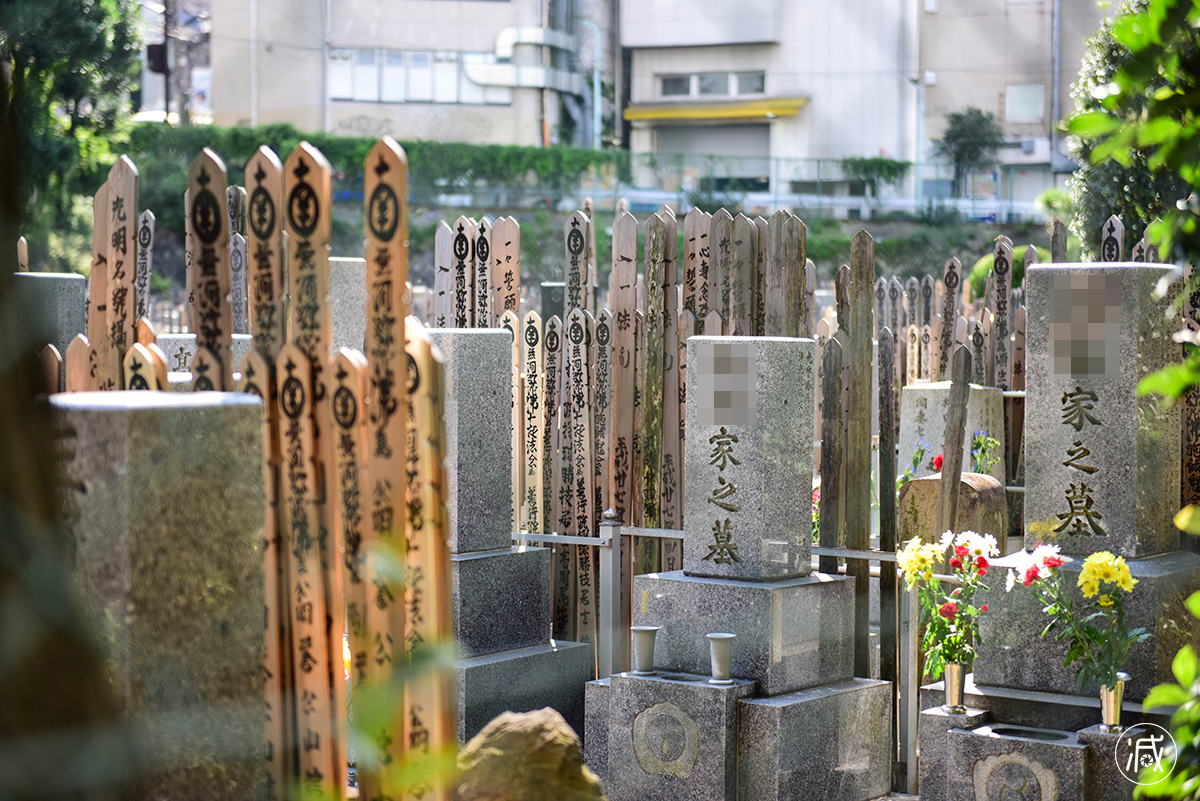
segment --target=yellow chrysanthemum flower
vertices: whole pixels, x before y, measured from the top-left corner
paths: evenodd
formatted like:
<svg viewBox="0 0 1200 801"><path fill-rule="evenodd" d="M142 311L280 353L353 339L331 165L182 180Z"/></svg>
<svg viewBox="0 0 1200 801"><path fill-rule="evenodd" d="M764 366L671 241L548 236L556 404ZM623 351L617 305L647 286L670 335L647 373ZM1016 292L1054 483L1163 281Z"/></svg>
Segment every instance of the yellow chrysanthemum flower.
<svg viewBox="0 0 1200 801"><path fill-rule="evenodd" d="M1098 583L1094 581L1085 581L1081 580L1078 586L1080 587L1085 598L1092 598L1098 593L1099 589Z"/></svg>
<svg viewBox="0 0 1200 801"><path fill-rule="evenodd" d="M1098 605L1105 607L1111 606L1113 603L1113 599L1107 594L1101 594L1097 600Z"/></svg>

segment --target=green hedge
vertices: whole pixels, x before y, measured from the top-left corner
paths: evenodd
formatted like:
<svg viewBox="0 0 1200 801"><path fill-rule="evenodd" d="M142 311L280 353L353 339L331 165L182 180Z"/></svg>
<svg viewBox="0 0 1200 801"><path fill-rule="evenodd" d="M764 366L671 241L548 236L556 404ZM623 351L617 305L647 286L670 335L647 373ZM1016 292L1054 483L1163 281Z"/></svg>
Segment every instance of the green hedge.
<svg viewBox="0 0 1200 801"><path fill-rule="evenodd" d="M152 123L132 126L123 147L115 144L114 151L127 153L140 170L140 205L153 210L160 225L181 232L183 221L183 194L186 189L188 165L204 146L213 149L226 163L231 183L240 183L243 168L260 144L270 146L282 160L304 139L320 150L330 162L335 176L335 189L360 190L363 160L376 140L364 137L348 137L319 133L303 134L289 124L224 128L212 126L168 127ZM539 187L552 192L563 192L577 185L588 169L610 166L623 175L628 173L628 153L624 151L595 151L564 147L530 147L418 141L401 141L409 160L410 196L418 206L423 198L479 183L492 186Z"/></svg>

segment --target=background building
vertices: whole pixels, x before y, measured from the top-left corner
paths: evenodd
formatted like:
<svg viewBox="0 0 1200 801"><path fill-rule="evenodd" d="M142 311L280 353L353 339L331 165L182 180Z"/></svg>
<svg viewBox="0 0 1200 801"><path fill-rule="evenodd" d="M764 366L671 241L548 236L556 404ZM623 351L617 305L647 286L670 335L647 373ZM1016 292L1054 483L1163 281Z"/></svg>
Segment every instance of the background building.
<svg viewBox="0 0 1200 801"><path fill-rule="evenodd" d="M562 141L583 145L592 142L592 71L598 37L602 80L612 84L613 31L609 0L511 0L507 3L469 0L212 0L212 104L216 124L263 124L287 120L301 129L346 134L493 144L539 145Z"/></svg>

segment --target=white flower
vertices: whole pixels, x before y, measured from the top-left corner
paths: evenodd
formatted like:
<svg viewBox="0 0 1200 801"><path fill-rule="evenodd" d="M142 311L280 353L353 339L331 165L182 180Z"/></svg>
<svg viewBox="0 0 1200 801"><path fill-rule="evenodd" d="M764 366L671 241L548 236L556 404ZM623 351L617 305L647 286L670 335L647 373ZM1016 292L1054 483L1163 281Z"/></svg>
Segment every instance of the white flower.
<svg viewBox="0 0 1200 801"><path fill-rule="evenodd" d="M1004 557L1003 562L1009 569L1006 579L1006 591L1010 592L1017 582L1022 582L1028 568L1039 563L1030 552L1021 550Z"/></svg>
<svg viewBox="0 0 1200 801"><path fill-rule="evenodd" d="M1042 567L1044 560L1048 557L1055 557L1060 558L1065 562L1073 561L1066 557L1062 557L1060 552L1061 550L1058 545L1050 544L1044 544L1036 547L1030 556L1030 563Z"/></svg>
<svg viewBox="0 0 1200 801"><path fill-rule="evenodd" d="M943 552L944 551L949 548L955 539L955 533L951 530L947 530L942 534L940 541L940 546Z"/></svg>
<svg viewBox="0 0 1200 801"><path fill-rule="evenodd" d="M1011 592L1016 582L1017 578L1015 571L1013 569L1009 569L1007 573L1006 583L1005 587L1007 592Z"/></svg>
<svg viewBox="0 0 1200 801"><path fill-rule="evenodd" d="M982 556L992 557L999 554L996 538L990 534L982 534L972 531L965 531L956 538L956 544L967 548L971 558L976 559Z"/></svg>

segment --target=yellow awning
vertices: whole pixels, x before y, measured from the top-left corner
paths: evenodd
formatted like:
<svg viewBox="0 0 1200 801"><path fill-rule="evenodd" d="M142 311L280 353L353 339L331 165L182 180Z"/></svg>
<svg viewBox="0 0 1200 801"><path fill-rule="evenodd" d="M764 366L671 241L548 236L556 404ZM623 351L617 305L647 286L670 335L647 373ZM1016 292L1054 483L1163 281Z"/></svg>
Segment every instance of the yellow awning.
<svg viewBox="0 0 1200 801"><path fill-rule="evenodd" d="M631 121L646 120L704 120L727 119L768 119L784 116L794 116L808 102L809 98L774 98L727 102L652 104L631 105L624 110L624 118Z"/></svg>

